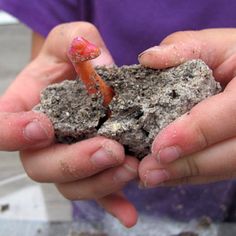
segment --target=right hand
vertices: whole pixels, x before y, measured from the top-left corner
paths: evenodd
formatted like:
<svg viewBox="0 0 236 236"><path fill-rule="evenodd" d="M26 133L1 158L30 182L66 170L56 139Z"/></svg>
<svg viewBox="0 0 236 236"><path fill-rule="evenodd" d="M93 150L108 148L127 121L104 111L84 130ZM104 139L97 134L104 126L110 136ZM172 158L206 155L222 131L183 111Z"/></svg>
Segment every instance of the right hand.
<svg viewBox="0 0 236 236"><path fill-rule="evenodd" d="M71 145L61 144L52 144L54 134L52 125L45 115L30 111L39 101L40 91L51 83L59 82L65 79L72 79L76 77L72 66L67 58L66 52L73 39L77 36L82 36L100 47L102 55L93 61L97 64L102 65L112 64L113 60L102 39L97 29L89 23L81 22L75 22L58 26L51 31L39 55L19 74L17 78L0 100L1 110L8 112L0 114L0 123L1 133L0 146L1 150L21 150L21 159L24 167L28 175L35 181L55 183L60 192L67 198L72 200L87 199L94 199L113 215L117 217L125 226L129 227L134 225L137 220L137 213L133 205L120 192L126 183L137 177L138 160L132 157L125 157L124 149L118 142L101 137L97 137L79 142ZM36 122L44 132L44 136L40 136L40 130L37 126L31 125L31 129L34 133L28 133L24 131L29 121ZM28 134L29 138L24 136Z"/></svg>

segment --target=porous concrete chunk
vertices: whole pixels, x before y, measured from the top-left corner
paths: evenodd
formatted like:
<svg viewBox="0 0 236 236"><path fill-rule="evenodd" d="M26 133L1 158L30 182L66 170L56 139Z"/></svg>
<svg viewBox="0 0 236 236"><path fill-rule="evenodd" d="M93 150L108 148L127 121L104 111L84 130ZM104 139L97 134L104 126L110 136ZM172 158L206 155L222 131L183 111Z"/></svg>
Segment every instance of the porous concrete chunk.
<svg viewBox="0 0 236 236"><path fill-rule="evenodd" d="M102 99L100 93L92 96L87 94L84 87L79 80L73 81L65 81L59 84L51 85L42 92L41 103L36 109L48 115L54 126L56 134L57 140L61 142L67 142L76 141L98 135L102 135L116 140L123 144L126 148L127 152L140 158L146 155L150 150L151 143L158 132L178 117L187 112L195 105L204 99L220 92L221 88L219 84L214 79L211 71L203 61L199 60L192 60L175 67L163 70L156 70L137 65L107 68L103 67L96 68L98 72L107 83L112 86L116 94L109 106L111 115L106 117L107 110L102 106Z"/></svg>
<svg viewBox="0 0 236 236"><path fill-rule="evenodd" d="M58 142L66 143L70 143L85 139L86 138L93 137L97 132L97 127L99 123L106 115L106 111L107 109L102 106L102 98L100 94L95 94L88 96L86 90L79 80L73 81L66 80L61 83L51 85L41 92L41 103L35 107L35 110L45 113L49 117L53 124L56 138Z"/></svg>

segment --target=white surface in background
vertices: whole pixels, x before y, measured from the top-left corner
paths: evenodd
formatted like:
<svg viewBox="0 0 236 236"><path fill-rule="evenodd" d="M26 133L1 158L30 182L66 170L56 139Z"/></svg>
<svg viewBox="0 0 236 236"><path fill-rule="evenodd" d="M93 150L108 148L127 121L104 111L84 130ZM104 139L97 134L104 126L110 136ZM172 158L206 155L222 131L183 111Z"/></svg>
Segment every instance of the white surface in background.
<svg viewBox="0 0 236 236"><path fill-rule="evenodd" d="M7 179L0 180L0 187L5 185L10 184L13 182L26 178L28 176L25 174L19 174L19 175L11 177Z"/></svg>
<svg viewBox="0 0 236 236"><path fill-rule="evenodd" d="M19 23L18 22L18 20L14 17L7 13L2 11L0 11L0 25L11 24Z"/></svg>
<svg viewBox="0 0 236 236"><path fill-rule="evenodd" d="M22 220L33 220L46 221L50 220L48 219L46 207L44 203L44 198L41 190L39 186L35 185L37 186L32 186L26 187L18 191L8 195L0 199L0 205L9 204L9 209L5 211L0 215L0 219Z"/></svg>
<svg viewBox="0 0 236 236"><path fill-rule="evenodd" d="M38 184L29 179L25 173L23 173L0 181L0 206L9 206L8 208L0 212L0 220L36 221L47 222L67 222L72 220L72 212L71 203L67 200L62 197L56 190L55 185L47 184Z"/></svg>

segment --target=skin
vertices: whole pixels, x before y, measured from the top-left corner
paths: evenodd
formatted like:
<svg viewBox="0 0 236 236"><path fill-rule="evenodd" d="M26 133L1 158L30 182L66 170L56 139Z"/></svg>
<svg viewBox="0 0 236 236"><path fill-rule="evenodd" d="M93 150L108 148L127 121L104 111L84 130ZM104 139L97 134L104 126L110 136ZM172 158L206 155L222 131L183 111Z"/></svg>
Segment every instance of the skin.
<svg viewBox="0 0 236 236"><path fill-rule="evenodd" d="M213 71L215 77L225 88L223 92L204 101L195 106L189 113L184 115L166 127L155 139L152 146L151 154L145 158L140 164L139 169L139 176L144 187L153 187L161 185L196 184L213 182L225 179L230 179L236 177L236 143L235 134L236 130L235 107L236 95L235 97L236 83L236 45L234 40L236 39L236 29L210 29L206 30L193 32L182 32L176 33L166 38L159 47L151 48L142 54L139 59L142 64L155 68L163 68L169 66L177 65L181 62L195 58L200 58L206 62Z"/></svg>
<svg viewBox="0 0 236 236"><path fill-rule="evenodd" d="M75 77L72 66L67 57L66 51L74 37L81 35L100 47L102 54L93 62L97 64L112 64L113 60L105 46L96 28L89 23L71 23L56 27L49 35L42 48L40 53L19 75L0 100L0 125L1 131L0 150L21 150L21 160L28 175L36 181L55 183L61 193L68 199L94 199L128 228L136 223L138 215L132 203L128 201L121 192L126 183L137 178L138 173L141 181L141 187L155 187L161 185L175 185L181 183L195 184L235 177L236 170L235 129L236 125L235 112L235 94L236 84L235 80L236 66L236 29L222 29L180 32L169 36L158 46L149 49L140 55L139 60L141 64L155 68L164 68L176 65L193 58L201 58L212 68L216 79L226 88L223 92L200 103L191 110L189 115L184 115L165 128L155 139L149 156L144 158L140 163L133 157L125 156L123 147L116 142L102 137L98 137L69 145L53 144L53 131L50 121L44 116L29 112L34 105L38 103L40 90L49 84L63 80L64 78L71 79ZM34 122L27 131L26 126ZM36 122L41 126L35 126Z"/></svg>
<svg viewBox="0 0 236 236"><path fill-rule="evenodd" d="M46 116L29 111L39 102L39 95L41 90L52 83L59 82L65 79L74 79L76 76L72 65L67 56L67 50L71 42L76 36L81 35L98 46L101 51L101 56L93 60L93 65L108 65L113 64L113 60L102 39L96 28L92 24L80 22L60 25L52 30L44 43L40 52L30 64L22 71L0 99L0 121L1 134L0 143L0 150L20 150L21 159L26 172L34 181L43 182L55 183L61 193L68 199L93 199L101 205L109 212L120 220L125 226L130 227L136 223L137 217L137 213L133 205L122 195L121 190L128 182L137 178L138 161L134 157L125 156L123 146L115 141L100 137L82 141L72 145L61 145L52 143L54 135L52 125ZM26 124L30 124L29 129Z"/></svg>

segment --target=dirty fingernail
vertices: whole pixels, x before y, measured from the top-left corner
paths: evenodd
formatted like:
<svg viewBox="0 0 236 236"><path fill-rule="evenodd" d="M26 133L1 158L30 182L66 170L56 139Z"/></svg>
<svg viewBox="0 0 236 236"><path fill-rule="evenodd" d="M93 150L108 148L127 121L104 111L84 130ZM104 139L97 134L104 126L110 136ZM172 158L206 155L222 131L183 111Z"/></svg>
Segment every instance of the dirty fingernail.
<svg viewBox="0 0 236 236"><path fill-rule="evenodd" d="M26 125L25 129L24 129L23 133L26 139L32 141L42 141L48 139L48 135L46 130L39 121L35 120Z"/></svg>
<svg viewBox="0 0 236 236"><path fill-rule="evenodd" d="M124 164L124 165L118 168L113 177L114 181L119 182L127 182L135 178L136 178L137 174L137 170L133 168L127 164Z"/></svg>
<svg viewBox="0 0 236 236"><path fill-rule="evenodd" d="M160 170L150 170L146 172L145 176L144 187L149 188L154 187L162 183L170 178L169 175L169 174L166 170L162 169L158 169Z"/></svg>
<svg viewBox="0 0 236 236"><path fill-rule="evenodd" d="M94 153L91 157L91 161L95 166L100 167L104 167L111 166L116 163L117 163L117 159L115 157L114 152L113 154L112 150L106 149L105 147L101 147L99 150Z"/></svg>
<svg viewBox="0 0 236 236"><path fill-rule="evenodd" d="M171 147L166 147L162 149L160 149L156 156L157 159L159 163L169 163L179 158L180 158L181 154L181 148L177 146L169 146Z"/></svg>

